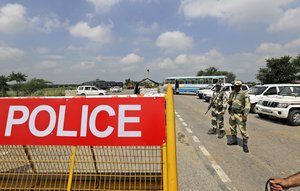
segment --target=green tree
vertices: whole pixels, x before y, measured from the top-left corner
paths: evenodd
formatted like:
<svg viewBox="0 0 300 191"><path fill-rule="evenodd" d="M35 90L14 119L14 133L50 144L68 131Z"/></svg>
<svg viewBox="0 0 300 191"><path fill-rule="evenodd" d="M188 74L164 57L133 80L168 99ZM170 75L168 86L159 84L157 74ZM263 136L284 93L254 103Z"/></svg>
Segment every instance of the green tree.
<svg viewBox="0 0 300 191"><path fill-rule="evenodd" d="M129 85L132 81L131 80L130 78L126 79L125 80L125 86Z"/></svg>
<svg viewBox="0 0 300 191"><path fill-rule="evenodd" d="M7 92L9 89L9 87L7 83L8 81L7 77L3 75L1 75L0 78L0 96L2 97L7 96Z"/></svg>
<svg viewBox="0 0 300 191"><path fill-rule="evenodd" d="M26 81L28 76L25 74L19 72L17 73L12 72L8 77L9 81L16 81L17 83L21 83Z"/></svg>
<svg viewBox="0 0 300 191"><path fill-rule="evenodd" d="M198 71L197 76L207 76L218 75L222 75L226 76L226 80L227 82L231 82L235 80L236 76L231 72L225 71L220 71L216 68L214 67L210 67L203 70Z"/></svg>
<svg viewBox="0 0 300 191"><path fill-rule="evenodd" d="M297 79L297 75L299 74L300 68L300 55L296 56L298 57L293 58L289 56L284 56L280 58L271 58L266 60L266 63L267 67L259 69L256 78L263 83L290 83L294 80Z"/></svg>
<svg viewBox="0 0 300 191"><path fill-rule="evenodd" d="M17 73L12 72L8 77L8 80L11 81L16 81L16 84L13 85L12 88L15 92L16 91L17 96L18 96L20 91L22 88L22 82L25 82L26 81L28 76L25 74L19 72Z"/></svg>
<svg viewBox="0 0 300 191"><path fill-rule="evenodd" d="M45 88L52 82L48 81L45 81L47 80L34 78L27 82L28 83L23 84L23 87L22 88L25 93L25 95L30 95L37 91Z"/></svg>

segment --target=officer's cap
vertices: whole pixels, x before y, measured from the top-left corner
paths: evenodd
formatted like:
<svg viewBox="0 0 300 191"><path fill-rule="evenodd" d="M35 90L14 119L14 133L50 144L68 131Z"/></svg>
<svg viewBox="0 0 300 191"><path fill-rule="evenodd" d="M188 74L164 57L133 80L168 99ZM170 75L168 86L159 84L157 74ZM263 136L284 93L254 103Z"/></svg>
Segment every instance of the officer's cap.
<svg viewBox="0 0 300 191"><path fill-rule="evenodd" d="M216 86L221 86L221 84L222 83L218 82L217 81Z"/></svg>
<svg viewBox="0 0 300 191"><path fill-rule="evenodd" d="M235 86L241 86L242 84L243 83L239 80L236 80L234 83Z"/></svg>

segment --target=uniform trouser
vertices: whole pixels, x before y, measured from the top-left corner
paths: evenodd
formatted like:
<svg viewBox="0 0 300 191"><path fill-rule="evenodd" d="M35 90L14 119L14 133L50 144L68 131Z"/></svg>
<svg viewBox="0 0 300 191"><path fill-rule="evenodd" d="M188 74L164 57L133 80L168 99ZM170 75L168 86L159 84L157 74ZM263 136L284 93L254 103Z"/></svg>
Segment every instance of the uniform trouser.
<svg viewBox="0 0 300 191"><path fill-rule="evenodd" d="M220 113L223 111L218 111L215 109L213 109L211 115L212 116L211 121L212 126L215 130L218 126L220 130L224 130L224 119L223 114Z"/></svg>
<svg viewBox="0 0 300 191"><path fill-rule="evenodd" d="M231 113L230 115L229 122L231 131L231 135L237 135L237 126L238 126L243 138L244 139L248 139L248 134L246 128L246 122L242 121L242 116L244 116L240 113Z"/></svg>

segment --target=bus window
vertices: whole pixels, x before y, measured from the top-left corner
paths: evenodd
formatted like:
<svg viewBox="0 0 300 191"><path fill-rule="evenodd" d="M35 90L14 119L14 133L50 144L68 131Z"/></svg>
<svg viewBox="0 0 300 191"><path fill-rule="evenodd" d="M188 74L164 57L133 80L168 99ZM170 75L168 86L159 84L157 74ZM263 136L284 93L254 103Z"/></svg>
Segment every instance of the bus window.
<svg viewBox="0 0 300 191"><path fill-rule="evenodd" d="M215 84L220 81L219 80L219 79L212 79L214 85Z"/></svg>

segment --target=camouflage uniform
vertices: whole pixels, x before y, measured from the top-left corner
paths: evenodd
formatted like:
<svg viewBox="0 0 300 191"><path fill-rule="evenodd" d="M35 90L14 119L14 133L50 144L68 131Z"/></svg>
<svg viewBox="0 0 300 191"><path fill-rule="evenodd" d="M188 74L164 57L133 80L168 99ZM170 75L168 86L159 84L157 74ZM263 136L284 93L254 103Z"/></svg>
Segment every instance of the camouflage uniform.
<svg viewBox="0 0 300 191"><path fill-rule="evenodd" d="M220 92L214 92L211 99L210 100L210 104L213 109L212 110L212 116L211 123L214 129L215 128L219 127L220 130L224 130L224 125L223 114L225 113L227 106L226 96L224 92L222 91L218 91Z"/></svg>
<svg viewBox="0 0 300 191"><path fill-rule="evenodd" d="M242 135L243 139L243 146L244 152L249 152L248 149L247 145L248 139L248 135L246 127L246 121L243 121L243 117L246 118L249 113L250 109L250 101L248 93L244 91L241 90L237 92L235 91L231 92L229 99L230 106L229 107L229 112L230 116L229 121L231 132L232 138L231 142L226 143L229 145L236 145L237 143L237 137L236 139L237 131L237 126L238 126ZM242 85L240 81L236 82L234 83L240 85Z"/></svg>
<svg viewBox="0 0 300 191"><path fill-rule="evenodd" d="M212 108L211 117L212 130L211 128L208 134L214 134L216 133L216 129L219 128L219 134L218 138L222 138L225 134L224 129L224 118L223 116L226 110L227 106L226 96L224 92L222 91L215 91L213 94L211 100L210 98L210 103L209 103Z"/></svg>

